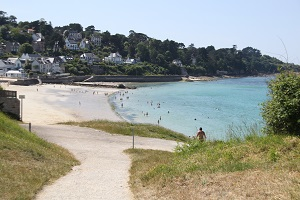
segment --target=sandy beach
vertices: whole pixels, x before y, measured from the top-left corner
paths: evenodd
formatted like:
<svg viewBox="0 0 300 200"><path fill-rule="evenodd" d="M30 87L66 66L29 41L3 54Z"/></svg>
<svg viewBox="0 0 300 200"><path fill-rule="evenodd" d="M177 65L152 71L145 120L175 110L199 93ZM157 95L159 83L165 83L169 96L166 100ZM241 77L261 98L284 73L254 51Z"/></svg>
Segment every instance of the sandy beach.
<svg viewBox="0 0 300 200"><path fill-rule="evenodd" d="M2 82L1 86L7 90L17 91L17 95L25 95L25 99L23 99L23 122L27 123L31 122L33 124L42 125L51 124L68 121L78 121L98 119L105 119L115 121L119 121L122 119L113 112L108 102L108 96L118 90L114 88L85 87L68 85L57 85L47 84L28 86L9 85Z"/></svg>
<svg viewBox="0 0 300 200"><path fill-rule="evenodd" d="M57 125L58 122L73 121L80 121L98 119L104 119L114 121L118 121L122 120L111 108L108 101L108 95L118 91L120 89L110 88L89 87L65 85L43 85L23 86L9 85L6 83L1 83L2 87L7 90L17 91L17 95L25 95L25 99L23 99L23 122L32 124L32 131L49 142L55 143L69 150L82 164L73 168L70 173L47 186L44 187L41 192L37 194L36 199L46 200L61 199L134 199L128 183L129 179L130 158L122 152L126 149L132 148L132 137L109 134L105 132L92 129L73 126L61 125ZM156 149L170 151L174 150L177 142L150 138L135 137L135 148Z"/></svg>

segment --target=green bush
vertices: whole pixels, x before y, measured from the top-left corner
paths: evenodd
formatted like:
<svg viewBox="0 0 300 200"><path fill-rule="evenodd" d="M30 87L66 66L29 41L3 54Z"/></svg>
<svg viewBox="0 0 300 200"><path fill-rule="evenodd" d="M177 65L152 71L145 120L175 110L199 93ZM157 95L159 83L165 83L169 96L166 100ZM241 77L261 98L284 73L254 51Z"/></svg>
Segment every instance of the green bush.
<svg viewBox="0 0 300 200"><path fill-rule="evenodd" d="M270 99L263 103L262 110L262 116L266 123L266 128L265 126L266 133L272 134L295 135L300 135L300 76L293 72L284 72L278 75L277 75L275 79L271 80L268 85L269 90L269 94Z"/></svg>

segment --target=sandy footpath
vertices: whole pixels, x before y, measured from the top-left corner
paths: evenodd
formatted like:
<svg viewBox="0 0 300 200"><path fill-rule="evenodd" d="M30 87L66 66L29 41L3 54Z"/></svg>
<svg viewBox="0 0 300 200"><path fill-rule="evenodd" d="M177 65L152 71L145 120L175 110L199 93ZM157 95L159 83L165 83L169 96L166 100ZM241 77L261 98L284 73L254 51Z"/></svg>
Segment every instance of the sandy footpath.
<svg viewBox="0 0 300 200"><path fill-rule="evenodd" d="M8 90L18 91L18 95L25 95L23 102L23 121L32 124L32 131L46 140L57 144L69 150L82 163L79 166L75 166L71 172L49 185L44 187L42 191L37 195L36 199L46 200L79 199L120 199L124 200L133 198L128 182L129 178L130 158L122 152L126 149L132 148L132 137L126 136L114 135L88 128L55 124L55 123L69 120L77 121L97 119L106 119L114 121L119 121L122 119L113 112L108 102L108 95L119 90L111 88L97 88L73 86L55 85L21 86L8 85L2 83L1 86ZM172 151L178 143L175 142L149 138L135 137L135 148L154 149Z"/></svg>

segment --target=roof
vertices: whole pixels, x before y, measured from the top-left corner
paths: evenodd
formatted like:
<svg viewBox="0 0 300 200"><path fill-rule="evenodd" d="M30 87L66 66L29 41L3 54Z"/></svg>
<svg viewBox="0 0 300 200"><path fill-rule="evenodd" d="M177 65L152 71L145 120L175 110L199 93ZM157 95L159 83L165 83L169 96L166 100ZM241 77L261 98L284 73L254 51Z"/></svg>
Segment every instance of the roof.
<svg viewBox="0 0 300 200"><path fill-rule="evenodd" d="M7 60L11 62L11 63L15 63L18 59L19 61L19 58L8 58Z"/></svg>
<svg viewBox="0 0 300 200"><path fill-rule="evenodd" d="M121 57L119 58L123 57L117 52L116 53L112 53L108 56L111 57Z"/></svg>
<svg viewBox="0 0 300 200"><path fill-rule="evenodd" d="M10 70L5 73L16 74L21 74L21 72L16 70Z"/></svg>

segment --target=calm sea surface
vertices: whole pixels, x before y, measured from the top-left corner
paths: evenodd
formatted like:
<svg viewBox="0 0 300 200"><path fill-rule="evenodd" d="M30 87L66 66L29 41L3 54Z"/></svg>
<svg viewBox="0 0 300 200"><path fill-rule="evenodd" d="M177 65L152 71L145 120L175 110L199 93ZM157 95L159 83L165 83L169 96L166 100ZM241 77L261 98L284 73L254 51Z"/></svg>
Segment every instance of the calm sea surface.
<svg viewBox="0 0 300 200"><path fill-rule="evenodd" d="M246 77L248 78L227 79L205 82L190 82L160 83L138 84L138 89L122 91L110 97L110 101L114 106L117 113L127 121L135 123L149 123L159 125L184 134L190 136L194 136L198 128L202 127L209 139L225 139L228 128L232 126L242 126L246 123L248 125L255 124L261 127L263 123L260 113L260 104L267 99L267 81L271 78L265 77Z"/></svg>

